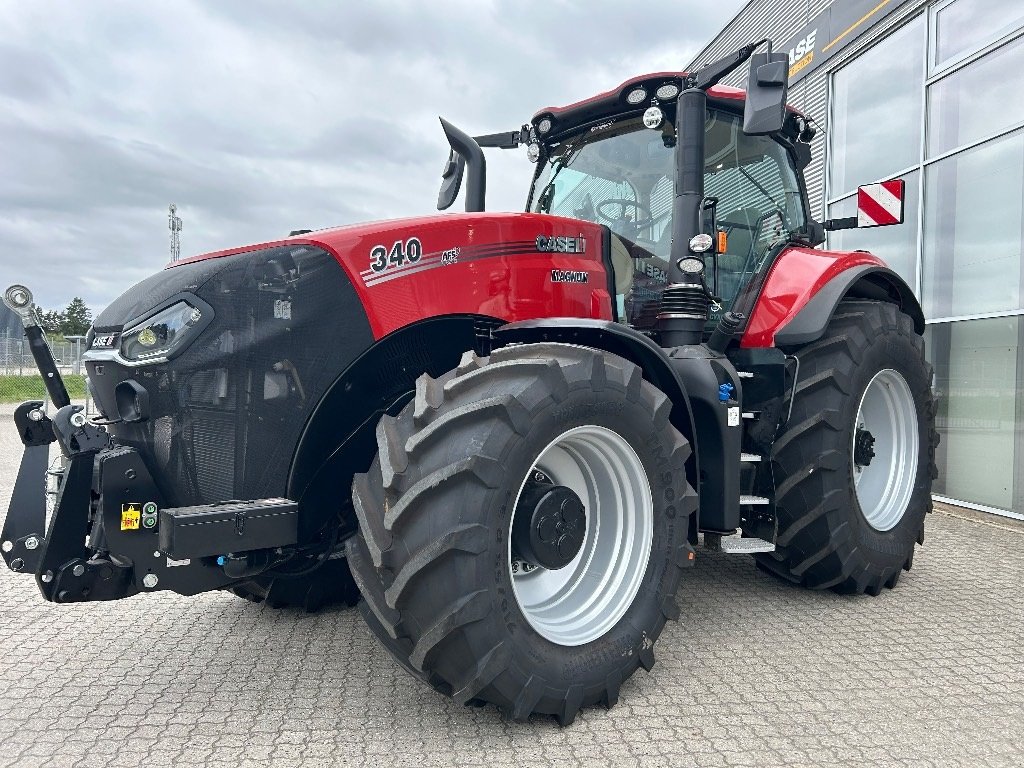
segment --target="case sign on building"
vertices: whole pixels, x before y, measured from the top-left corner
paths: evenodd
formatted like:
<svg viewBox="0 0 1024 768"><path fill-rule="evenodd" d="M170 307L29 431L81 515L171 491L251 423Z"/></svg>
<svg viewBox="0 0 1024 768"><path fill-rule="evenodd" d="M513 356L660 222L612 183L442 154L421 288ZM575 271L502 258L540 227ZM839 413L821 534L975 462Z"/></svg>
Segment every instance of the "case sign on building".
<svg viewBox="0 0 1024 768"><path fill-rule="evenodd" d="M904 4L907 0L837 0L813 19L790 40L779 47L788 53L790 62L790 80L791 84L801 79L844 48L859 34Z"/></svg>

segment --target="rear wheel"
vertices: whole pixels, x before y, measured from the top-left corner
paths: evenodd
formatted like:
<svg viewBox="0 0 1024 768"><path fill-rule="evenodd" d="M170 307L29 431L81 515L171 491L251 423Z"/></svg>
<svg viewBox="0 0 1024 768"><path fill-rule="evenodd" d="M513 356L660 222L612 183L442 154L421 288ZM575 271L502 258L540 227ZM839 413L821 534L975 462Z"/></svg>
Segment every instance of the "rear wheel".
<svg viewBox="0 0 1024 768"><path fill-rule="evenodd" d="M935 400L931 390L932 369L924 357L924 344L909 318L892 304L870 301L842 301L823 338L795 351L799 366L790 419L773 448L779 527L776 552L757 555L758 564L777 575L811 588L878 595L883 586L894 588L901 572L912 566L915 544L924 542L924 519L931 506L931 483L937 473L933 459L938 438L934 429Z"/></svg>
<svg viewBox="0 0 1024 768"><path fill-rule="evenodd" d="M361 606L370 626L401 664L438 690L464 703L491 702L518 720L543 712L569 724L583 705L616 702L620 685L640 666L653 666L653 645L667 619L678 616L674 595L691 553L686 537L697 499L684 478L689 445L669 422L671 404L629 361L595 350L552 343L504 348L483 359L468 352L459 368L438 379L420 377L414 402L395 418L385 417L378 427L379 453L367 475L356 475L352 491L361 531L347 543L349 562L366 604Z"/></svg>

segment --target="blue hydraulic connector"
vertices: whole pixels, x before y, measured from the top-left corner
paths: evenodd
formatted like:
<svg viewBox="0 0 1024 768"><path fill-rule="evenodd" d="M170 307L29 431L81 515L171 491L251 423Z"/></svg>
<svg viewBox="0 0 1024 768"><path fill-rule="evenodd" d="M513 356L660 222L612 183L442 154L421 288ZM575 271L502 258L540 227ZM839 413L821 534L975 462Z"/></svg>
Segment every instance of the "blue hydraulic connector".
<svg viewBox="0 0 1024 768"><path fill-rule="evenodd" d="M226 563L227 559L227 557L223 555L219 556L218 556L216 561L218 566L222 566Z"/></svg>
<svg viewBox="0 0 1024 768"><path fill-rule="evenodd" d="M730 400L733 392L735 389L734 385L730 383L725 383L720 385L719 390L719 398L720 402L726 402Z"/></svg>

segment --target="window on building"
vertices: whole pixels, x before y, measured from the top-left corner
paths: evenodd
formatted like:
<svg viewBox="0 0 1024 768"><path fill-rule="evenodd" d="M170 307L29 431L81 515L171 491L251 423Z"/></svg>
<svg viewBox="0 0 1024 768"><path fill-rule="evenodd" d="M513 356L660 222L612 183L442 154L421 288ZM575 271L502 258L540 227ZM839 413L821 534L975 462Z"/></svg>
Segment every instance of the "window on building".
<svg viewBox="0 0 1024 768"><path fill-rule="evenodd" d="M1006 136L926 166L925 186L923 262L924 308L927 318L939 318L1018 310L1022 305L1022 253L1024 243L1024 130Z"/></svg>
<svg viewBox="0 0 1024 768"><path fill-rule="evenodd" d="M935 367L935 386L939 404L936 422L941 439L936 452L938 475L932 490L938 495L1000 509L1021 511L1024 507L1024 317L1008 317L945 323L929 326L926 336L927 355Z"/></svg>
<svg viewBox="0 0 1024 768"><path fill-rule="evenodd" d="M1020 99L1021 79L1010 74L1024 72L1024 37L1002 47L937 81L929 87L928 101L929 133L928 142L929 156L934 156L980 140L1024 121L1024 99Z"/></svg>
<svg viewBox="0 0 1024 768"><path fill-rule="evenodd" d="M832 104L829 191L832 199L854 190L859 185L885 179L920 162L920 153L924 76L922 63L925 43L924 17L920 16L836 72L832 82Z"/></svg>
<svg viewBox="0 0 1024 768"><path fill-rule="evenodd" d="M933 42L931 59L932 71L938 71L965 58L986 45L1002 37L1021 25L1024 20L1024 8L1018 3L1005 0L953 0L952 2L940 3L933 7Z"/></svg>
<svg viewBox="0 0 1024 768"><path fill-rule="evenodd" d="M919 206L919 171L915 171L901 177L905 182L904 224L885 227L845 230L829 233L828 242L830 248L837 250L864 249L880 257L912 287L917 285L916 273ZM828 218L841 218L857 216L857 199L855 194L829 205Z"/></svg>

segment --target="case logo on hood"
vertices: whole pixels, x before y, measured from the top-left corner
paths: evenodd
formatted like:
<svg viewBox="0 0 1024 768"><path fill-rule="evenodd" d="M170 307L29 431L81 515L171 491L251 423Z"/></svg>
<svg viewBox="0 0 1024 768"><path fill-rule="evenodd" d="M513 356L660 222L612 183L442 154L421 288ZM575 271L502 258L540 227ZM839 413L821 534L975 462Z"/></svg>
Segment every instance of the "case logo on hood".
<svg viewBox="0 0 1024 768"><path fill-rule="evenodd" d="M577 237L557 236L551 236L539 235L536 239L536 248L539 252L562 253L586 253L586 239L581 235Z"/></svg>

